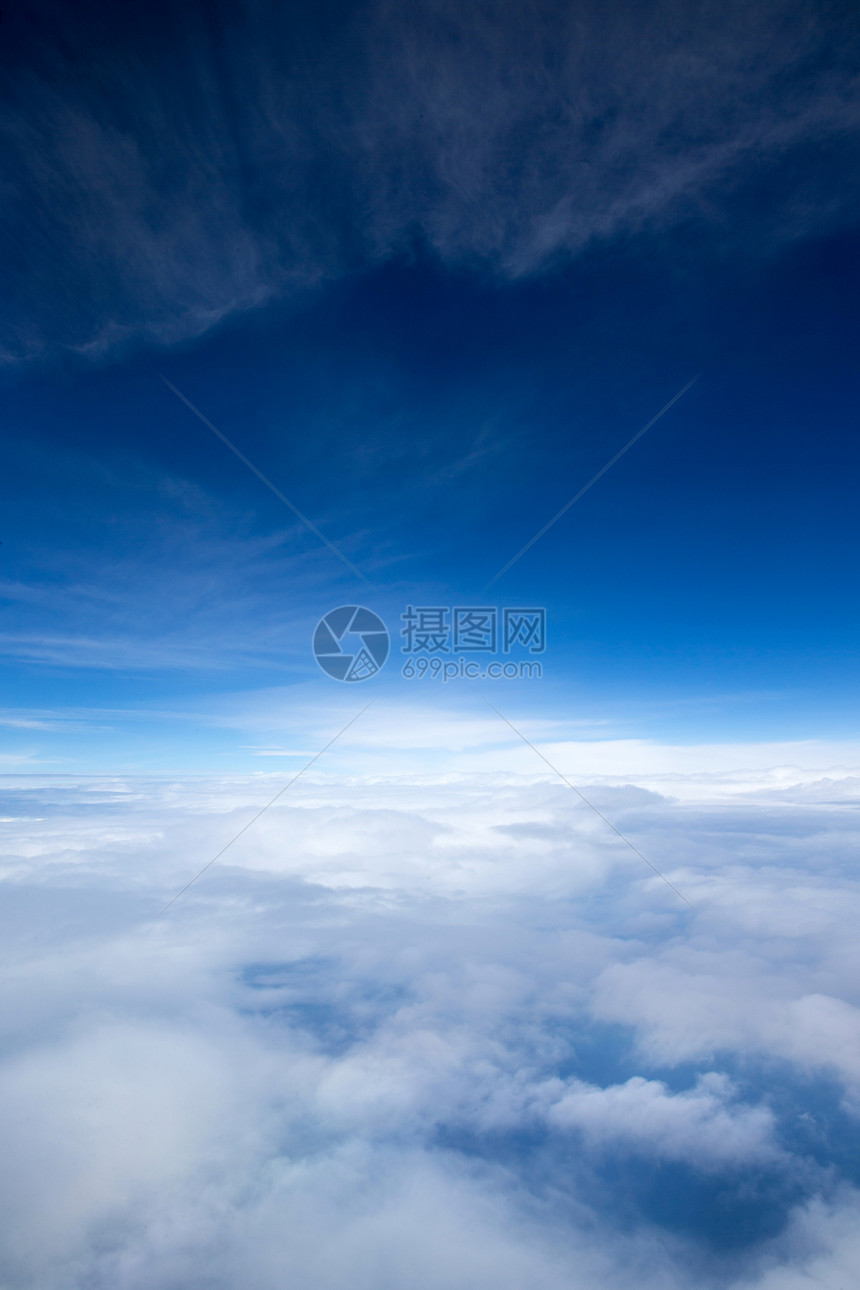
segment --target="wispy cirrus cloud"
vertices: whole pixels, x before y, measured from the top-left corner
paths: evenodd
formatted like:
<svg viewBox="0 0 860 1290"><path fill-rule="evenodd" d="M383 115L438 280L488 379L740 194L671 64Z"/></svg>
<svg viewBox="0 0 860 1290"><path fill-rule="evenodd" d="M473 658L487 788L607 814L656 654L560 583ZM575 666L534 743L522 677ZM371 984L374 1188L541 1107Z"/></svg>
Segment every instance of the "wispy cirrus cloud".
<svg viewBox="0 0 860 1290"><path fill-rule="evenodd" d="M567 261L596 240L673 229L759 252L857 214L857 187L846 180L856 153L858 120L857 38L847 6L770 3L692 8L667 0L655 7L515 3L465 7L438 0L407 6L379 1L359 11L339 10L322 33L301 7L280 12L255 4L210 22L192 7L162 15L158 40L103 23L96 13L51 14L7 83L2 128L10 151L5 241L16 309L2 345L9 363L62 347L95 357L142 341L166 345L202 333L222 319L406 250L417 236L444 261L513 279Z"/></svg>

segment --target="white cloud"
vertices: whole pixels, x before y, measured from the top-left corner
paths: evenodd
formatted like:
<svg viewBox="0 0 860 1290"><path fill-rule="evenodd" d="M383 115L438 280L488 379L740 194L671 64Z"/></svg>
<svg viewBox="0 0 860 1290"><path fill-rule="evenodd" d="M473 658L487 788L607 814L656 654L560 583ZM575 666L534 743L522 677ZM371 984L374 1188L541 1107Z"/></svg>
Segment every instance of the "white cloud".
<svg viewBox="0 0 860 1290"><path fill-rule="evenodd" d="M165 1290L182 1283L332 1290L347 1281L359 1287L611 1287L677 1290L694 1282L729 1287L824 1284L851 1255L848 1217L858 1204L836 1154L815 1163L778 1095L781 1068L804 1077L817 1124L816 1081L838 1081L851 1117L856 1089L856 875L843 858L857 837L833 784L826 803L799 784L756 796L738 772L733 801L720 771L718 799L694 776L676 800L604 782L602 810L649 848L698 905L694 916L558 784L497 774L302 781L169 911L156 911L270 795L268 776L238 781L19 781L6 787L3 938L12 970L3 982L0 1108L7 1148L0 1163L0 1193L7 1222L4 1284L12 1290ZM786 1227L776 1240L753 1236L726 1262L702 1232L653 1218L644 1200L655 1168L717 1191L720 1207L768 1205Z"/></svg>
<svg viewBox="0 0 860 1290"><path fill-rule="evenodd" d="M736 1290L825 1290L848 1290L856 1278L856 1270L860 1261L860 1196L848 1190L830 1203L817 1199L804 1206L795 1214L783 1239L776 1243L761 1261L761 1267L749 1277L741 1277Z"/></svg>
<svg viewBox="0 0 860 1290"><path fill-rule="evenodd" d="M662 1082L635 1076L623 1084L601 1088L578 1081L565 1090L563 1097L550 1108L550 1121L559 1127L579 1129L591 1145L618 1142L653 1157L683 1160L700 1169L773 1159L777 1156L772 1140L773 1115L766 1107L734 1109L729 1105L733 1092L729 1079L715 1072L700 1077L694 1089L673 1096Z"/></svg>

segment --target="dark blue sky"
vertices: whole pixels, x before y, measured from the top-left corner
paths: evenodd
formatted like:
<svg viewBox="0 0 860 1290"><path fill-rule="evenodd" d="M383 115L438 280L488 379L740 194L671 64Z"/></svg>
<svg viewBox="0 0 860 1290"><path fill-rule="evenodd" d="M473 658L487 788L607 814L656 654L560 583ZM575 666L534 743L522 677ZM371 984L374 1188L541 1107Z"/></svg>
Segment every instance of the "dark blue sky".
<svg viewBox="0 0 860 1290"><path fill-rule="evenodd" d="M544 681L526 696L531 707L610 723L613 730L689 740L847 737L855 729L857 656L857 333L856 50L847 7L783 5L736 11L730 47L716 13L654 6L650 27L639 10L507 5L469 16L443 6L385 12L364 6L288 7L276 19L248 6L61 14L48 6L4 19L11 176L3 259L7 279L3 568L6 707L67 721L69 712L185 706L286 686L332 698L307 651L312 623L331 606L357 599L380 611L395 631L404 604L475 604L483 584L694 374L700 380L493 588L492 603L546 605L550 622ZM375 585L366 590L160 382L163 373L338 545ZM42 746L13 726L9 755L49 755ZM403 698L393 662L375 685Z"/></svg>

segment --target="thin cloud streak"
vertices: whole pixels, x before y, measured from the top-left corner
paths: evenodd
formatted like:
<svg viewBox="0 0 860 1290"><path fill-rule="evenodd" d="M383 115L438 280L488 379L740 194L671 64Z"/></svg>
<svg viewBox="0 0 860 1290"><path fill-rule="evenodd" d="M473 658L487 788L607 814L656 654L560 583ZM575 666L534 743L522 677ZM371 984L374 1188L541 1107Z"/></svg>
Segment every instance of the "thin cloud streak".
<svg viewBox="0 0 860 1290"><path fill-rule="evenodd" d="M273 494L297 516L304 525L328 547L355 575L368 586L373 585L352 563L317 527L314 523L297 508L247 457L183 394L165 377L160 376L163 382L266 486Z"/></svg>
<svg viewBox="0 0 860 1290"><path fill-rule="evenodd" d="M303 30L301 6L278 13L252 2L239 25L232 13L220 19L218 57L193 10L176 10L159 47L108 45L102 22L57 14L58 33L70 21L69 48L85 43L101 55L102 77L91 85L72 75L57 47L34 43L33 62L10 77L2 124L10 153L5 244L12 251L36 241L42 253L10 259L11 325L0 345L13 365L63 348L91 361L141 343L167 346L200 335L229 317L411 251L416 237L445 265L474 268L508 281L565 264L596 241L644 233L659 238L678 226L706 228L712 247L768 256L783 243L837 226L860 201L854 174L859 116L856 26L835 6L769 2L701 10L664 0L654 9L520 2L471 8L436 0L406 6L378 0L353 17L345 13L321 44ZM767 197L753 222L726 217L760 179L765 157ZM812 179L802 153L812 144L820 161ZM49 291L53 269L66 286L62 299Z"/></svg>

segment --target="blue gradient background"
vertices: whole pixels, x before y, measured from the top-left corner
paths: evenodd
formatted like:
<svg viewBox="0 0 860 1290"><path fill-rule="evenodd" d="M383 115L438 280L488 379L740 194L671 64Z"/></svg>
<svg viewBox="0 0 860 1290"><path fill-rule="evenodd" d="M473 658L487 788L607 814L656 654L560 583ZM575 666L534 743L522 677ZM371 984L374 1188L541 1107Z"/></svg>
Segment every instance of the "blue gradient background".
<svg viewBox="0 0 860 1290"><path fill-rule="evenodd" d="M364 595L394 626L405 603L464 603L695 373L701 380L493 589L498 602L546 604L551 620L545 684L528 691L529 704L566 705L627 732L682 739L841 736L853 729L856 668L856 382L858 250L851 9L829 6L733 11L740 72L717 42L717 18L654 11L642 51L668 58L663 30L694 57L711 48L713 79L677 84L677 68L637 65L633 12L541 6L522 31L525 9L497 6L487 34L474 16L475 74L490 84L506 41L520 42L526 118L532 71L561 16L594 31L600 53L580 71L598 101L615 58L632 88L662 74L652 152L624 159L628 187L662 167L665 185L695 157L704 176L614 233L585 209L579 249L515 258L560 148L573 148L572 202L585 169L610 201L615 170L600 171L599 140L614 128L622 144L635 129L636 104L622 99L578 140L553 121L551 92L529 128L469 117L470 102L448 104L468 166L469 128L499 134L483 203L465 201L447 241L432 220L441 198L407 171L431 132L434 62L462 75L456 38L433 7L391 25L427 60L425 102L404 132L403 188L416 213L387 229L380 210L354 204L362 160L343 143L363 110L379 131L400 71L394 48L373 66L381 107L360 99L362 8L289 6L265 19L254 9L156 7L123 17L83 5L73 17L48 7L10 18L5 35L15 198L7 207L8 324L3 498L4 684L12 707L128 710L98 766L159 764L158 737L142 751L134 710L192 707L236 690L327 685L309 663L306 638L322 611ZM162 371L375 583L371 596L165 388ZM289 127L307 140L291 173L264 92L269 65L298 94ZM70 743L44 736L8 735L7 753L94 768L86 739ZM259 263L250 303L219 278L219 259L239 237ZM53 144L27 149L51 112L35 95L40 79L68 109ZM184 725L165 740L188 766L211 747ZM708 132L717 151L760 125L763 140L706 169ZM772 48L757 85L742 56L769 29ZM253 114L253 51L257 50L269 135ZM201 261L180 264L208 313L170 276L184 247ZM506 242L495 248L485 228L498 206L507 221ZM768 132L782 115L783 137L767 151ZM445 162L442 126L431 143Z"/></svg>
<svg viewBox="0 0 860 1290"><path fill-rule="evenodd" d="M100 771L134 764L135 709L198 707L216 695L283 685L331 691L311 660L307 643L316 618L338 603L367 602L398 632L405 604L546 604L549 624L544 681L529 688L528 704L608 720L620 732L684 740L844 737L854 730L857 620L854 402L856 324L847 307L857 272L857 242L846 235L794 249L751 273L722 265L722 281L691 267L666 285L666 263L642 269L651 247L632 245L541 282L502 286L463 279L417 256L318 292L288 309L230 324L182 351L81 370L31 371L8 386L4 498L5 688L10 707L127 709ZM166 389L161 370L374 582L368 590ZM701 380L486 594L479 588L698 370ZM14 731L5 750L62 759L62 769L96 768L92 757L46 735L25 741ZM207 747L184 729L185 757L207 756ZM396 655L376 687L395 694ZM463 701L463 684L446 688L446 700ZM144 764L157 765L157 738Z"/></svg>

